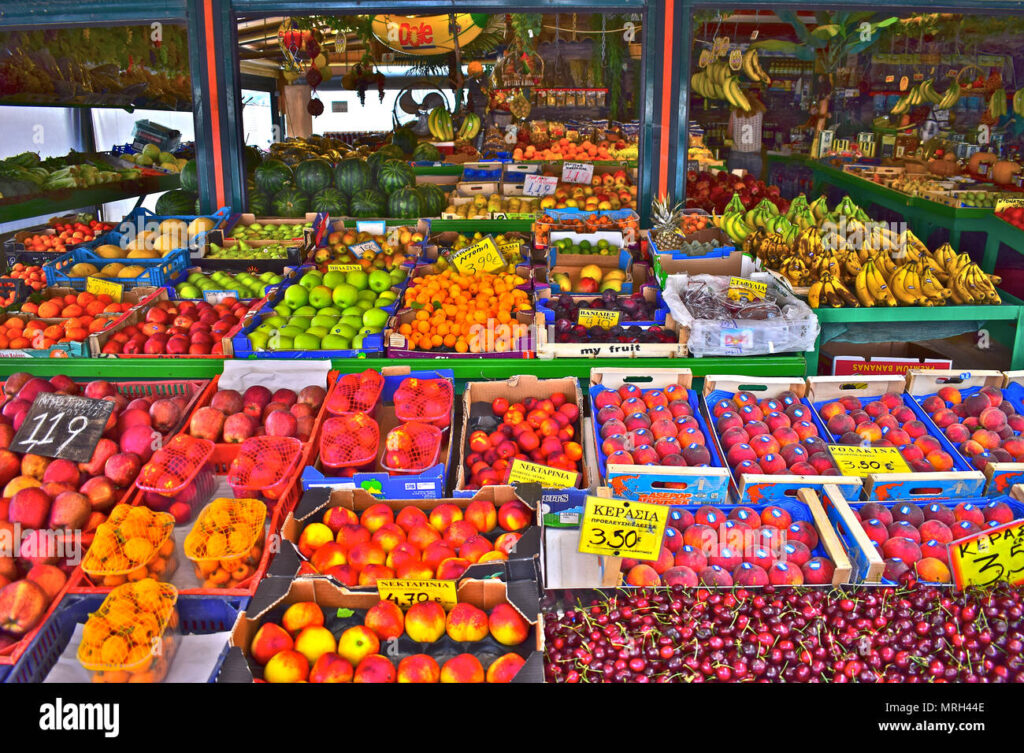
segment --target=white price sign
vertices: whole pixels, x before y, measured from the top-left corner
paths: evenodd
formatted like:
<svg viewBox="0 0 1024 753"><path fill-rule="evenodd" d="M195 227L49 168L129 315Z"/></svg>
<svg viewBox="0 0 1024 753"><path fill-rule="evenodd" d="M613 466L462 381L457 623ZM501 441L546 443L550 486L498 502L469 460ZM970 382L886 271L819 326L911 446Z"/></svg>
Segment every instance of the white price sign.
<svg viewBox="0 0 1024 753"><path fill-rule="evenodd" d="M554 194L558 184L558 178L554 176L546 176L531 174L526 176L524 183L524 195L529 196L545 196Z"/></svg>
<svg viewBox="0 0 1024 753"><path fill-rule="evenodd" d="M591 185L595 166L591 163L563 162L561 181L567 183L573 183Z"/></svg>

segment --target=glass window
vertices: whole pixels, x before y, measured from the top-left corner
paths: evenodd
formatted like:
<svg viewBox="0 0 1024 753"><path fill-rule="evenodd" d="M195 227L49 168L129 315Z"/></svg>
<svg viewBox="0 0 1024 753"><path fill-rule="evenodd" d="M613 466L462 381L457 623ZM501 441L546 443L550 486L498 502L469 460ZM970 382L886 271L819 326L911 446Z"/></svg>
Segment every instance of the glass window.
<svg viewBox="0 0 1024 753"><path fill-rule="evenodd" d="M150 110L138 109L131 113L117 109L93 109L93 121L97 149L101 151L109 151L115 146L131 143L133 139L133 132L136 121L147 120L181 132L180 143L194 141L194 116L192 112L178 112L162 110Z"/></svg>
<svg viewBox="0 0 1024 753"><path fill-rule="evenodd" d="M36 152L43 158L67 155L70 149L81 149L74 123L74 112L71 108L55 107L30 107L4 106L3 111L3 143L0 149L0 158L12 156L27 151Z"/></svg>

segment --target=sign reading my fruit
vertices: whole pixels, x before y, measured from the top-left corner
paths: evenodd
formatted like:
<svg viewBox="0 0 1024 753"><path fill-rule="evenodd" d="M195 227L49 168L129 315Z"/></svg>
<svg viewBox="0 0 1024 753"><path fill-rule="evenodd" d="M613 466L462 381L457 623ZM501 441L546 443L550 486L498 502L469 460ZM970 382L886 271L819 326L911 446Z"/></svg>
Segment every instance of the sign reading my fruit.
<svg viewBox="0 0 1024 753"><path fill-rule="evenodd" d="M842 475L864 477L880 473L911 473L910 469L897 448L893 447L868 447L841 445L829 445L829 450Z"/></svg>
<svg viewBox="0 0 1024 753"><path fill-rule="evenodd" d="M514 459L508 468L507 484L536 482L547 488L575 488L579 477L578 472L552 468L518 459Z"/></svg>
<svg viewBox="0 0 1024 753"><path fill-rule="evenodd" d="M494 242L493 238L487 237L482 240L458 251L452 258L452 262L459 271L466 274L473 274L479 271L486 272L495 272L504 268L506 263Z"/></svg>
<svg viewBox="0 0 1024 753"><path fill-rule="evenodd" d="M451 580L416 580L382 579L377 581L379 598L394 601L401 609L407 609L415 604L420 602L433 601L439 602L447 611L453 608L457 603L456 582Z"/></svg>
<svg viewBox="0 0 1024 753"><path fill-rule="evenodd" d="M608 310L592 309L579 309L577 324L586 327L600 326L605 329L610 329L618 324L620 316L620 311L616 310L612 311Z"/></svg>
<svg viewBox="0 0 1024 753"><path fill-rule="evenodd" d="M97 277L90 276L86 278L86 291L96 295L109 295L115 303L121 302L124 289L121 284Z"/></svg>
<svg viewBox="0 0 1024 753"><path fill-rule="evenodd" d="M657 559L661 550L664 531L670 510L669 506L614 499L605 499L587 496L581 525L578 551L591 554L647 560Z"/></svg>
<svg viewBox="0 0 1024 753"><path fill-rule="evenodd" d="M1024 521L1015 521L979 533L971 537L953 542L948 545L949 560L954 582L961 590L970 585L986 586L1002 579L1015 586L1024 583Z"/></svg>
<svg viewBox="0 0 1024 753"><path fill-rule="evenodd" d="M534 174L530 174L525 177L523 191L525 196L545 196L555 194L559 180L557 176L546 176Z"/></svg>
<svg viewBox="0 0 1024 753"><path fill-rule="evenodd" d="M371 240L349 246L350 251L360 258L374 258L377 254L382 253L382 249L376 241Z"/></svg>
<svg viewBox="0 0 1024 753"><path fill-rule="evenodd" d="M564 162L562 169L562 182L591 185L593 179L594 167L593 163Z"/></svg>
<svg viewBox="0 0 1024 753"><path fill-rule="evenodd" d="M95 448L105 429L114 406L112 401L49 393L39 393L25 415L23 422L9 444L12 451L65 459L77 462L88 462L92 458Z"/></svg>

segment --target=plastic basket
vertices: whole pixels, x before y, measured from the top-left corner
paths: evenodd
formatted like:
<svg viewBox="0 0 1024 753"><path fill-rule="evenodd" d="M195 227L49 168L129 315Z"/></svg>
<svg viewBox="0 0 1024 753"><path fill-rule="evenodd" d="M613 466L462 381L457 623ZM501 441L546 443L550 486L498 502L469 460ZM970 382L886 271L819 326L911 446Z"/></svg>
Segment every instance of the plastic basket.
<svg viewBox="0 0 1024 753"><path fill-rule="evenodd" d="M122 503L112 510L106 522L97 527L93 541L82 563L82 570L95 582L99 582L104 586L118 586L126 582L150 578L167 582L176 569L177 563L174 553L174 518L170 514L155 512L144 506L130 506Z"/></svg>
<svg viewBox="0 0 1024 753"><path fill-rule="evenodd" d="M227 480L237 497L249 497L276 500L280 498L289 484L293 481L292 474L303 454L303 443L296 438L263 435L250 438L241 443L238 454L230 466Z"/></svg>
<svg viewBox="0 0 1024 753"><path fill-rule="evenodd" d="M0 279L0 305L9 309L18 307L28 298L29 292L28 288L21 279L4 277Z"/></svg>
<svg viewBox="0 0 1024 753"><path fill-rule="evenodd" d="M0 679L5 668L11 670L5 682L16 683L42 683L72 640L76 626L86 622L90 614L96 612L103 602L104 595L69 596L40 631L29 648L14 667L0 668ZM176 605L180 621L180 629L183 634L206 634L230 631L240 614L248 604L248 597L180 595ZM223 650L208 681L215 681L228 650L226 638Z"/></svg>
<svg viewBox="0 0 1024 753"><path fill-rule="evenodd" d="M385 439L383 453L381 457L381 467L394 475L406 475L418 473L437 463L442 441L442 431L435 425L418 422L404 423L390 431Z"/></svg>
<svg viewBox="0 0 1024 753"><path fill-rule="evenodd" d="M379 371L368 369L360 373L343 375L337 381L330 395L325 402L327 412L335 416L353 413L363 413L372 414L378 403L384 386L384 378Z"/></svg>
<svg viewBox="0 0 1024 753"><path fill-rule="evenodd" d="M377 421L367 415L360 413L352 413L330 418L323 423L319 445L320 461L328 470L354 473L360 470L371 470L380 444L380 430Z"/></svg>
<svg viewBox="0 0 1024 753"><path fill-rule="evenodd" d="M420 422L434 425L443 430L449 428L454 398L453 382L446 379L420 379L416 377L407 377L401 383L394 394L395 414L400 422Z"/></svg>
<svg viewBox="0 0 1024 753"><path fill-rule="evenodd" d="M204 508L185 540L185 554L193 563L197 577L202 581L204 588L233 588L251 578L255 573L263 554L267 508L263 502L251 498L239 499L217 498Z"/></svg>
<svg viewBox="0 0 1024 753"><path fill-rule="evenodd" d="M180 502L188 504L193 514L210 499L214 490L213 474L208 462L215 448L214 443L204 439L195 438L185 434L179 434L171 439L167 444L156 452L140 473L136 483L137 488L149 494L143 497L143 503L151 507L155 503L170 505Z"/></svg>
<svg viewBox="0 0 1024 753"><path fill-rule="evenodd" d="M134 278L119 278L115 280L126 289L144 286L159 287L173 283L189 267L189 254L187 249L180 249L171 252L160 259L108 259L98 256L89 249L81 248L68 252L44 267L48 286L57 286L70 287L80 291L86 289L86 277L69 277L67 271L78 263L91 263L99 269L107 264L117 262L142 267L144 271Z"/></svg>
<svg viewBox="0 0 1024 753"><path fill-rule="evenodd" d="M98 610L90 616L83 629L77 657L84 668L93 673L93 682L159 682L165 677L176 647L179 621L175 608L177 590L173 585L147 579L134 583L127 583L112 590L106 597Z"/></svg>

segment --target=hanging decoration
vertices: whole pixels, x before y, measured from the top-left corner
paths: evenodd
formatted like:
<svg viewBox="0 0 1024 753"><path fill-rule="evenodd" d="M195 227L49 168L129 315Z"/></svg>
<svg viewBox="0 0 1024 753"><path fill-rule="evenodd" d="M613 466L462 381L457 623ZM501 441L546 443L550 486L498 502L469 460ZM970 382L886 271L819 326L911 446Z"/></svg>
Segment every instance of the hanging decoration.
<svg viewBox="0 0 1024 753"><path fill-rule="evenodd" d="M373 16L371 22L372 33L376 39L387 47L403 54L429 56L454 52L456 42L464 47L478 37L488 24L490 17L486 14L457 13L454 24L450 24L450 13L431 16L408 16L385 14Z"/></svg>

